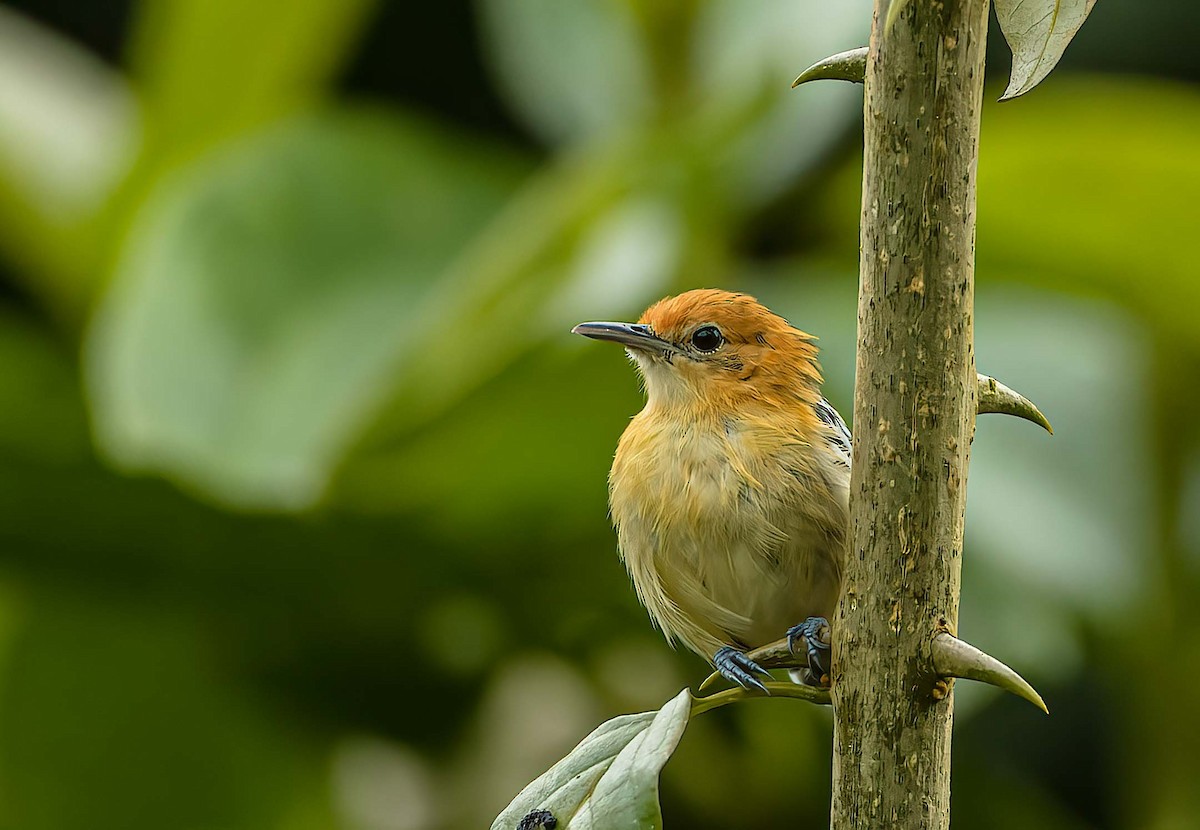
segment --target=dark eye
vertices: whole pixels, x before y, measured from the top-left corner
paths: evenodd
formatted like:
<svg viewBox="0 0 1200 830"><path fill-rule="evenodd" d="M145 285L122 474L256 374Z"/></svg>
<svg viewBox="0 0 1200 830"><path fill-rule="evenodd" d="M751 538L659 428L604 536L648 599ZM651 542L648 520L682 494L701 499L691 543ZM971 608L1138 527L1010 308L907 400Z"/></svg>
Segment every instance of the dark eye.
<svg viewBox="0 0 1200 830"><path fill-rule="evenodd" d="M693 334L691 340L693 347L702 352L712 352L718 349L723 343L723 338L718 328L710 325L706 325L696 330Z"/></svg>

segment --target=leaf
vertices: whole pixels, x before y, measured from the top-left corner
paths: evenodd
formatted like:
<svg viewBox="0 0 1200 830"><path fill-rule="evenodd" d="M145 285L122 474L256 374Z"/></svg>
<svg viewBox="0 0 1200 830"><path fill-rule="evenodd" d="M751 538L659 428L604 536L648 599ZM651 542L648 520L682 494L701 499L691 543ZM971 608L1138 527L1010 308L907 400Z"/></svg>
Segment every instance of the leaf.
<svg viewBox="0 0 1200 830"><path fill-rule="evenodd" d="M757 0L711 0L699 5L691 43L691 94L697 110L685 133L709 144L700 151L712 166L712 173L730 193L728 200L743 209L754 209L794 185L797 177L822 161L829 149L861 114L862 90L839 84L815 84L799 95L789 88L799 56L822 57L868 41L872 5L866 0Z"/></svg>
<svg viewBox="0 0 1200 830"><path fill-rule="evenodd" d="M978 177L979 215L976 270L982 280L1006 280L1109 298L1131 309L1155 328L1195 353L1200 351L1200 333L1195 314L1200 298L1194 251L1178 240L1190 238L1195 226L1195 194L1200 188L1200 94L1187 86L1143 79L1070 76L1015 108L985 102ZM815 198L824 207L818 221L831 237L829 251L857 250L861 186L861 162L845 166L830 189ZM985 367L1002 375L1003 367Z"/></svg>
<svg viewBox="0 0 1200 830"><path fill-rule="evenodd" d="M871 4L865 0L830 3L819 0L715 0L694 4L605 0L485 0L482 7L493 51L492 62L504 90L521 116L549 141L560 142L642 132L646 143L662 145L664 125L669 125L671 145L678 157L704 159L704 165L686 171L716 179L739 207L755 207L786 189L800 172L817 162L861 109L861 92L843 89L815 89L801 97L787 94L797 55L826 55L867 39Z"/></svg>
<svg viewBox="0 0 1200 830"><path fill-rule="evenodd" d="M1147 330L1129 315L1109 306L1066 299L1038 288L996 284L997 271L990 271L992 284L980 291L976 351L980 361L1019 384L1069 428L1060 429L1051 441L1019 432L1022 425L1008 419L981 422L972 449L972 481L968 498L967 533L990 580L1011 584L1013 594L1036 595L1056 611L1090 615L1099 621L1151 583L1143 553L1154 547L1152 447L1148 431L1129 432L1128 425L1144 418L1145 401L1153 397L1146 374L1151 349ZM1015 629L1012 608L995 613L982 625L999 629L997 642L1006 642ZM1005 654L1024 667L1018 650ZM1032 651L1046 646L1041 642L1020 646ZM1107 448L1100 458L1093 449L1099 445ZM982 628L976 639L988 639Z"/></svg>
<svg viewBox="0 0 1200 830"><path fill-rule="evenodd" d="M685 689L657 712L623 716L606 722L587 737L566 757L525 788L492 824L492 830L515 830L523 817L535 810L549 810L557 820L558 830L598 830L604 828L660 828L662 823L658 797L659 774L676 747L687 725L692 699L689 691Z"/></svg>
<svg viewBox="0 0 1200 830"><path fill-rule="evenodd" d="M0 6L0 154L0 178L45 218L57 223L87 215L101 204L129 163L137 143L136 110L132 95L120 77L99 59L51 31Z"/></svg>
<svg viewBox="0 0 1200 830"><path fill-rule="evenodd" d="M420 306L448 264L509 195L523 167L417 121L362 111L296 119L211 157L169 183L142 209L85 344L86 371L98 441L111 458L130 468L164 474L226 503L258 508L299 508L310 504L321 494L332 466L374 407L397 365L416 349L408 337L423 317Z"/></svg>
<svg viewBox="0 0 1200 830"><path fill-rule="evenodd" d="M1195 193L1200 186L1200 95L1188 87L1146 80L1066 77L1017 108L997 106L983 116L987 125L981 143L979 174L978 274L1111 297L1135 311L1157 330L1194 350L1200 350L1200 331L1194 314L1200 300L1194 252L1178 240L1190 238L1195 226Z"/></svg>
<svg viewBox="0 0 1200 830"><path fill-rule="evenodd" d="M582 343L568 332L583 319L618 318L634 314L667 291L679 273L687 232L679 194L672 185L627 193L658 161L657 157L630 159L618 153L615 157L590 158L588 164L555 166L537 176L465 250L435 290L413 339L437 338L437 354L422 354L398 367L383 406L344 464L348 469L364 458L372 467L382 454L423 452L413 438L414 428L437 428L452 411L486 427L493 437L502 434L493 426L493 400L479 394L497 375L537 350ZM529 396L515 401L515 414L526 412ZM470 405L471 398L479 405L465 413L457 408ZM547 387L535 384L535 395ZM384 474L404 476L399 469Z"/></svg>
<svg viewBox="0 0 1200 830"><path fill-rule="evenodd" d="M99 242L88 228L131 167L140 139L138 103L120 74L78 45L0 5L0 238L7 261L22 264L12 274L27 281L31 292L56 304L82 305L80 286L95 279Z"/></svg>
<svg viewBox="0 0 1200 830"><path fill-rule="evenodd" d="M1050 73L1061 58L1071 40L1082 25L1097 0L994 0L1000 26L1014 56L1009 84L1000 100L1007 100L1020 96L1033 88Z"/></svg>
<svg viewBox="0 0 1200 830"><path fill-rule="evenodd" d="M582 139L639 121L652 112L651 80L648 60L629 4L607 0L485 0L480 5L489 55L503 92L521 117L545 139L555 143Z"/></svg>
<svg viewBox="0 0 1200 830"><path fill-rule="evenodd" d="M130 49L133 74L146 106L154 149L171 153L200 147L214 138L226 136L311 102L322 90L355 42L376 0L259 0L249 3L238 0L145 0L138 4Z"/></svg>

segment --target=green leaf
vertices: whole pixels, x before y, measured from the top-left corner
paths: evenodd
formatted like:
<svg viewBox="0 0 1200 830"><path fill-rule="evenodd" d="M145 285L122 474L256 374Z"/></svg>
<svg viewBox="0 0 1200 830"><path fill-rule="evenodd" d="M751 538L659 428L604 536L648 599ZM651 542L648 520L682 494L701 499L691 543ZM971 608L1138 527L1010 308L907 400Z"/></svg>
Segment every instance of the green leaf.
<svg viewBox="0 0 1200 830"><path fill-rule="evenodd" d="M227 503L260 508L297 508L311 504L322 492L332 465L375 407L395 368L420 351L409 337L423 316L419 306L448 264L510 194L523 167L419 122L364 112L293 120L208 159L165 185L140 213L84 348L97 437L107 454L127 467L165 474Z"/></svg>
<svg viewBox="0 0 1200 830"><path fill-rule="evenodd" d="M839 84L815 84L798 94L790 88L798 59L822 57L868 41L872 8L869 0L761 0L751 3L740 0L710 0L699 5L691 45L691 99L697 112L686 133L698 135L709 145L700 150L711 166L711 172L728 190L735 207L753 209L791 187L799 175L823 161L830 147L861 114L862 90Z"/></svg>
<svg viewBox="0 0 1200 830"><path fill-rule="evenodd" d="M600 828L661 828L662 822L658 799L658 776L676 747L687 725L692 699L689 691L685 689L657 712L618 717L603 724L580 743L570 754L525 788L492 824L492 830L515 830L522 818L534 810L547 810L553 814L560 830L596 830Z"/></svg>
<svg viewBox="0 0 1200 830"><path fill-rule="evenodd" d="M982 280L1004 279L1106 295L1137 312L1159 330L1194 350L1200 350L1200 331L1194 314L1200 300L1194 253L1186 243L1195 228L1195 194L1200 187L1200 95L1185 86L1144 80L1066 77L1017 108L996 106L983 114L987 126L981 141L979 176L978 272Z"/></svg>
<svg viewBox="0 0 1200 830"><path fill-rule="evenodd" d="M1000 100L1007 100L1021 95L1032 89L1052 71L1095 4L1096 0L994 0L1000 27L1014 55L1009 84Z"/></svg>
<svg viewBox="0 0 1200 830"><path fill-rule="evenodd" d="M88 228L131 167L140 140L139 111L131 91L118 72L78 45L0 5L0 241L7 261L21 264L12 275L26 280L32 293L55 304L80 305L80 285L95 278L99 242Z"/></svg>
<svg viewBox="0 0 1200 830"><path fill-rule="evenodd" d="M357 39L375 0L259 0L249 3L238 0L143 0L137 7L131 47L132 70L151 122L151 139L156 148L171 153L204 145L206 141L236 132L313 101L320 94Z"/></svg>
<svg viewBox="0 0 1200 830"><path fill-rule="evenodd" d="M616 0L581 0L565 3L548 0L484 0L483 9L493 51L493 65L507 95L520 115L548 140L557 142L633 135L651 145L669 142L676 162L688 163L687 174L706 176L705 189L715 181L730 195L718 197L736 208L753 208L787 188L799 173L815 163L861 109L861 92L843 89L817 89L800 96L787 94L797 55L826 55L867 39L871 4L866 0L829 3L818 0L710 0L704 3L620 2Z"/></svg>
<svg viewBox="0 0 1200 830"><path fill-rule="evenodd" d="M44 219L57 224L88 215L99 207L129 163L137 142L137 112L131 93L118 75L101 61L68 40L0 6L0 180Z"/></svg>
<svg viewBox="0 0 1200 830"><path fill-rule="evenodd" d="M644 119L653 110L648 60L630 5L612 0L483 0L481 9L491 61L507 99L526 122L551 143L575 140L607 131Z"/></svg>
<svg viewBox="0 0 1200 830"><path fill-rule="evenodd" d="M552 343L581 345L569 332L573 325L585 319L610 319L634 314L665 293L681 269L683 252L693 230L685 226L676 180L644 182L645 177L660 175L671 163L656 156L607 152L578 158L540 173L463 252L437 288L412 335L412 342L438 342L437 353L422 352L399 368L378 416L350 456L349 465L364 456L392 452L413 440L413 429L437 423L507 368L536 348L553 348ZM485 398L473 417L493 408Z"/></svg>
<svg viewBox="0 0 1200 830"><path fill-rule="evenodd" d="M1190 351L1200 352L1200 333L1194 310L1200 306L1200 288L1192 247L1179 241L1191 238L1195 223L1195 194L1200 188L1200 94L1187 86L1144 79L1068 76L1016 108L985 102L978 177L979 215L976 269L981 282L1005 280L1107 297L1127 307ZM856 160L843 169L831 189L814 200L823 207L817 219L831 235L831 248L839 257L857 249L861 186L861 160Z"/></svg>

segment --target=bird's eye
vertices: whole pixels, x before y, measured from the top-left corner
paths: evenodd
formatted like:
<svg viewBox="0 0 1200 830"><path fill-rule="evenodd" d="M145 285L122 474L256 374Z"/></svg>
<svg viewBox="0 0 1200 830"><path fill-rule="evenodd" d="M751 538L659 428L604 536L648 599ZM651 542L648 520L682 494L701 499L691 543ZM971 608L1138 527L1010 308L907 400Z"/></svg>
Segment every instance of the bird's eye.
<svg viewBox="0 0 1200 830"><path fill-rule="evenodd" d="M723 338L718 328L711 325L706 325L696 330L693 334L691 340L693 347L702 352L714 352L723 344Z"/></svg>

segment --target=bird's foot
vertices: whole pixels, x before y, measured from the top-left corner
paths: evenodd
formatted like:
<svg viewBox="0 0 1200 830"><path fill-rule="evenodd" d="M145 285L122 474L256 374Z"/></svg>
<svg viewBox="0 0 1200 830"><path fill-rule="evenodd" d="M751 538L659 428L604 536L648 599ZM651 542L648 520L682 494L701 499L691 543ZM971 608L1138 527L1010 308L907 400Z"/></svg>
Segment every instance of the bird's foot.
<svg viewBox="0 0 1200 830"><path fill-rule="evenodd" d="M771 677L767 671L743 653L731 647L726 646L718 650L713 658L713 664L722 677L744 688L755 688L769 695L769 690L753 675L757 674L767 677Z"/></svg>
<svg viewBox="0 0 1200 830"><path fill-rule="evenodd" d="M828 621L822 617L809 617L803 622L789 628L786 635L788 646L793 654L797 652L800 639L804 640L809 667L804 681L809 685L829 687L830 659L831 652Z"/></svg>

